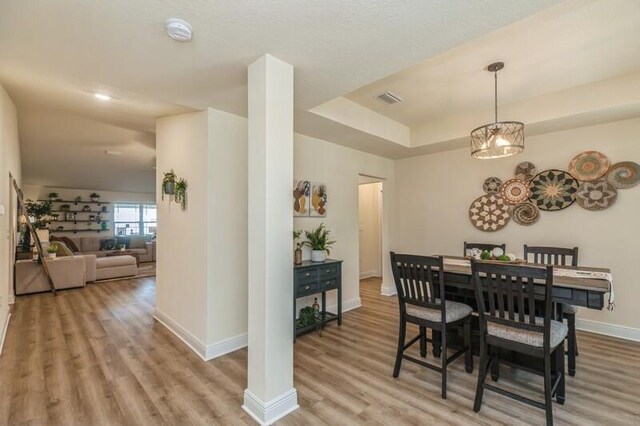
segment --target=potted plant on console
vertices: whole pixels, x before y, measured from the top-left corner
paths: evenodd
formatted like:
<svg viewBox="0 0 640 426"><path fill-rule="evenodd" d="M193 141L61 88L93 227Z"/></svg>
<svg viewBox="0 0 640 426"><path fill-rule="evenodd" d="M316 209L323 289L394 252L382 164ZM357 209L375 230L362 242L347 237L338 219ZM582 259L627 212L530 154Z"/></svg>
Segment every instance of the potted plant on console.
<svg viewBox="0 0 640 426"><path fill-rule="evenodd" d="M311 231L306 231L306 240L303 244L308 246L312 249L311 256L311 262L325 262L327 254L330 254L330 248L337 242L333 240L329 240L329 236L330 232L322 222L319 227Z"/></svg>

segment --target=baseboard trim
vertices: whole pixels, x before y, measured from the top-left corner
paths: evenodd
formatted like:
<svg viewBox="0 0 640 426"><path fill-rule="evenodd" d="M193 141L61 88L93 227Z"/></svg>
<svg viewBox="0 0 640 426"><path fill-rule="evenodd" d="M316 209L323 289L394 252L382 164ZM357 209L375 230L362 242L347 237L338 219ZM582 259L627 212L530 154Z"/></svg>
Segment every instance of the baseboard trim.
<svg viewBox="0 0 640 426"><path fill-rule="evenodd" d="M205 360L210 360L224 355L235 351L242 348L247 347L248 343L248 335L249 334L245 333L240 335L223 340L210 345L207 345L205 353Z"/></svg>
<svg viewBox="0 0 640 426"><path fill-rule="evenodd" d="M160 323L182 341L195 353L204 361L207 361L229 353L247 346L248 337L246 333L233 337L208 345L206 345L200 340L179 324L162 312L156 309L154 315L154 319Z"/></svg>
<svg viewBox="0 0 640 426"><path fill-rule="evenodd" d="M244 393L244 402L242 406L243 410L249 414L259 425L270 425L286 416L299 408L297 400L297 392L295 388L292 389L269 401L264 402L247 388Z"/></svg>
<svg viewBox="0 0 640 426"><path fill-rule="evenodd" d="M353 299L343 302L342 307L342 313L347 312L351 310L359 308L362 306L360 297ZM337 304L335 305L327 305L327 310L333 312L337 312Z"/></svg>
<svg viewBox="0 0 640 426"><path fill-rule="evenodd" d="M380 277L380 275L379 271L375 270L371 270L373 271L369 271L361 272L359 274L359 279L363 279L375 277Z"/></svg>
<svg viewBox="0 0 640 426"><path fill-rule="evenodd" d="M13 305L15 302L15 295L11 294L8 297L8 303L9 305Z"/></svg>
<svg viewBox="0 0 640 426"><path fill-rule="evenodd" d="M576 329L617 338L639 342L640 342L640 329L601 322L591 320L576 318Z"/></svg>
<svg viewBox="0 0 640 426"><path fill-rule="evenodd" d="M381 295L386 296L395 296L397 293L395 286L391 287L387 286L383 283L381 286Z"/></svg>
<svg viewBox="0 0 640 426"><path fill-rule="evenodd" d="M5 324L3 329L1 338L0 339L0 355L2 354L3 346L4 346L5 338L7 334L9 324L11 316L11 313L9 312L6 318Z"/></svg>

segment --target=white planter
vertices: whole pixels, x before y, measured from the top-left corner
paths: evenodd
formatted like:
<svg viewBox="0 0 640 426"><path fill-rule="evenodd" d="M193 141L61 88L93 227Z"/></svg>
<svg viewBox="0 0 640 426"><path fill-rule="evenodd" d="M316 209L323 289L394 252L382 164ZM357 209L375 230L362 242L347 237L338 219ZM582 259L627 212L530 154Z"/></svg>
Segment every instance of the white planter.
<svg viewBox="0 0 640 426"><path fill-rule="evenodd" d="M323 250L312 250L311 255L311 261L314 262L324 262L326 259L326 252Z"/></svg>
<svg viewBox="0 0 640 426"><path fill-rule="evenodd" d="M48 253L48 257L51 258L56 258L56 254L58 253Z"/></svg>

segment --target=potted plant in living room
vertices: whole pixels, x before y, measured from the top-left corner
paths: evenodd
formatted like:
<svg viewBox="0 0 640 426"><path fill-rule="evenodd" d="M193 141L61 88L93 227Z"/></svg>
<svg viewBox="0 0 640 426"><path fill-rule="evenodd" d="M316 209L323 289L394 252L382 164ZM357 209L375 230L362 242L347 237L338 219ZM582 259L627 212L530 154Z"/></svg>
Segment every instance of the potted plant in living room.
<svg viewBox="0 0 640 426"><path fill-rule="evenodd" d="M52 216L51 201L36 202L38 201L27 200L25 204L25 208L27 216L29 217L33 225L37 229L46 229L51 221Z"/></svg>
<svg viewBox="0 0 640 426"><path fill-rule="evenodd" d="M52 243L47 247L48 257L53 258L55 258L58 250L58 246L56 242Z"/></svg>
<svg viewBox="0 0 640 426"><path fill-rule="evenodd" d="M330 247L337 242L333 240L329 240L329 236L330 232L322 222L319 227L311 231L306 231L306 240L303 244L308 246L312 249L311 256L311 262L324 262L327 254L330 254Z"/></svg>
<svg viewBox="0 0 640 426"><path fill-rule="evenodd" d="M48 194L49 201L53 201L57 199L59 195L55 192L53 192Z"/></svg>
<svg viewBox="0 0 640 426"><path fill-rule="evenodd" d="M100 195L96 193L92 193L91 195L90 193L90 200L93 202L98 202L100 198Z"/></svg>
<svg viewBox="0 0 640 426"><path fill-rule="evenodd" d="M164 196L165 194L170 196L174 195L175 191L176 181L177 178L175 173L172 168L170 172L165 172L163 178L161 190L162 196L162 200L164 200Z"/></svg>

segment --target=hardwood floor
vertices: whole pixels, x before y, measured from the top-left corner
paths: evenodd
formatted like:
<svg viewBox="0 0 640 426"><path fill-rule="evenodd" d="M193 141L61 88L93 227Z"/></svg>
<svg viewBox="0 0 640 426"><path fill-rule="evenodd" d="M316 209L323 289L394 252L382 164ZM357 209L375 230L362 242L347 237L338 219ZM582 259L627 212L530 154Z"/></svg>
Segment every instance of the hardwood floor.
<svg viewBox="0 0 640 426"><path fill-rule="evenodd" d="M63 291L56 297L46 294L21 297L17 299L0 363L0 424L255 424L240 408L246 381L246 349L204 363L168 331L152 319L155 297L155 283L153 277L88 286L83 289ZM472 408L477 370L471 375L465 373L462 358L449 367L448 400L440 399L440 375L412 363L403 363L399 379L391 378L397 335L397 299L379 296L379 280L367 279L361 285L362 308L346 313L342 328L332 324L320 335L315 333L301 336L295 346L295 382L301 408L278 423L283 425L352 424L544 424L543 411L517 403L496 394L487 393L481 413L474 413ZM563 406L553 403L556 424L579 424L640 425L640 344L579 332L580 351L576 377L567 377L567 403ZM517 386L519 391L540 400L541 378L522 372L505 369L500 380L503 386Z"/></svg>

